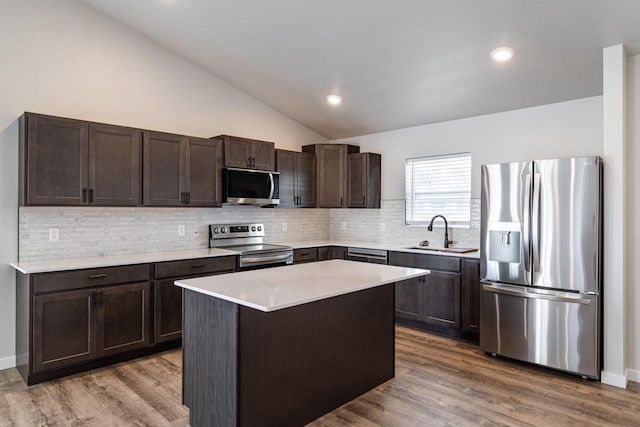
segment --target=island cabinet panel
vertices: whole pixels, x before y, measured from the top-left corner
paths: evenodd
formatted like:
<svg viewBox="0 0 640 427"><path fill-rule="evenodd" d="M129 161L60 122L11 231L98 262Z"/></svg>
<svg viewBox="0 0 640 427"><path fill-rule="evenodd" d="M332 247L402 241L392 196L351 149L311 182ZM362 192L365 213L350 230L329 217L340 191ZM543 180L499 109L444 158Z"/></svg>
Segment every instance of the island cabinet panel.
<svg viewBox="0 0 640 427"><path fill-rule="evenodd" d="M315 190L314 186L315 166L314 153L304 153L278 149L276 152L276 171L280 173L279 190L280 188L280 202L279 207L289 208L304 207L313 207L315 203Z"/></svg>
<svg viewBox="0 0 640 427"><path fill-rule="evenodd" d="M155 279L154 288L154 342L159 343L177 340L182 337L183 323L183 301L182 288L175 286L174 281L208 275L223 274L236 271L237 261L235 255L225 257L219 257L163 262L154 264Z"/></svg>
<svg viewBox="0 0 640 427"><path fill-rule="evenodd" d="M414 279L396 283L396 319L401 323L411 326L452 336L473 339L477 339L477 334L468 334L470 328L463 325L463 320L469 318L469 310L465 307L476 307L478 303L478 297L464 292L463 285L469 279L464 275L473 270L462 269L462 259L458 257L440 255L420 254L397 252L389 252L389 264L393 265L429 269L432 273L424 280Z"/></svg>
<svg viewBox="0 0 640 427"><path fill-rule="evenodd" d="M22 166L25 170L21 172L21 203L31 205L87 205L110 206L135 206L141 203L142 184L141 167L141 131L136 129L35 114L25 113L21 119L21 146Z"/></svg>
<svg viewBox="0 0 640 427"><path fill-rule="evenodd" d="M220 135L215 138L222 140L224 144L224 166L229 167L243 168L274 171L275 167L275 150L273 142L256 140L226 135Z"/></svg>
<svg viewBox="0 0 640 427"><path fill-rule="evenodd" d="M251 426L304 425L394 377L394 354L393 283L271 312L263 312L185 289L185 315L183 403L190 409L190 426Z"/></svg>

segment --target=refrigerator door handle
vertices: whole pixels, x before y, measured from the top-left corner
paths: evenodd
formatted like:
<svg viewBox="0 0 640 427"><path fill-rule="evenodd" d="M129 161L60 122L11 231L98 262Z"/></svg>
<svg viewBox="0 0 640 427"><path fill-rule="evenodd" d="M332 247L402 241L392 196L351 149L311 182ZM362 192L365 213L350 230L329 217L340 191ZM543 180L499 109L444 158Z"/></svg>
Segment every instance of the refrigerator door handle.
<svg viewBox="0 0 640 427"><path fill-rule="evenodd" d="M583 298L579 296L568 296L543 293L539 293L523 290L519 290L511 287L489 284L483 284L483 290L489 292L514 296L525 298L538 299L561 302L585 304L590 304L591 300L587 298Z"/></svg>
<svg viewBox="0 0 640 427"><path fill-rule="evenodd" d="M532 212L532 223L531 228L533 260L533 271L540 271L540 250L539 246L540 242L539 236L540 230L540 188L541 184L540 174L534 174Z"/></svg>
<svg viewBox="0 0 640 427"><path fill-rule="evenodd" d="M531 270L530 261L530 240L531 218L531 174L527 174L525 178L524 194L523 225L523 238L524 260L524 268L527 273Z"/></svg>

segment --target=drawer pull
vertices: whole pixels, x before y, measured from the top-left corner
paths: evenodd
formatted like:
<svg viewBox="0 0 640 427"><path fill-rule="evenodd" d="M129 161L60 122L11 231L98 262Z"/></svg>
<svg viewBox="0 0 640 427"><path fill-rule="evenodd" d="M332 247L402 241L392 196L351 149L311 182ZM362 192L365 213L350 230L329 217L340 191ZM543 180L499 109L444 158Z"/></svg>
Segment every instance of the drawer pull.
<svg viewBox="0 0 640 427"><path fill-rule="evenodd" d="M195 264L197 265L192 265L192 268L201 268L205 266L205 264Z"/></svg>
<svg viewBox="0 0 640 427"><path fill-rule="evenodd" d="M90 279L94 279L103 278L108 276L108 274L96 274L98 275L93 275L89 276Z"/></svg>

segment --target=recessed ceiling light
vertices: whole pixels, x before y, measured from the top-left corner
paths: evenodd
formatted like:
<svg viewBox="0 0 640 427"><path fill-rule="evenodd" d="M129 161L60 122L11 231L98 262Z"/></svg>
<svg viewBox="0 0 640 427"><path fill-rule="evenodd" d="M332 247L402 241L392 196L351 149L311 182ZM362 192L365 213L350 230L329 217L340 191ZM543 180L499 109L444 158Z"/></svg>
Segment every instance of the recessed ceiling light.
<svg viewBox="0 0 640 427"><path fill-rule="evenodd" d="M508 61L513 58L514 54L514 49L513 49L509 47L500 47L493 50L492 50L490 55L495 61L500 62L504 62Z"/></svg>
<svg viewBox="0 0 640 427"><path fill-rule="evenodd" d="M332 95L328 95L327 98L326 98L329 103L333 105L337 105L341 103L342 101L342 97L338 95L334 94L330 94Z"/></svg>

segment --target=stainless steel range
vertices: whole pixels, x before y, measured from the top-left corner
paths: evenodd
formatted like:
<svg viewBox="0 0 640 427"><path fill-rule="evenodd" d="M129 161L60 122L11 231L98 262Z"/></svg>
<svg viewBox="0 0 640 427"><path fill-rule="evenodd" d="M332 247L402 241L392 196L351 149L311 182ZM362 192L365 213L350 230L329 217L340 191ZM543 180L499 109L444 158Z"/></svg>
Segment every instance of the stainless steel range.
<svg viewBox="0 0 640 427"><path fill-rule="evenodd" d="M289 246L269 244L263 242L265 232L263 224L211 224L209 227L209 247L214 248L227 249L239 252L239 266L240 270L247 270L291 264L293 263L293 249Z"/></svg>

